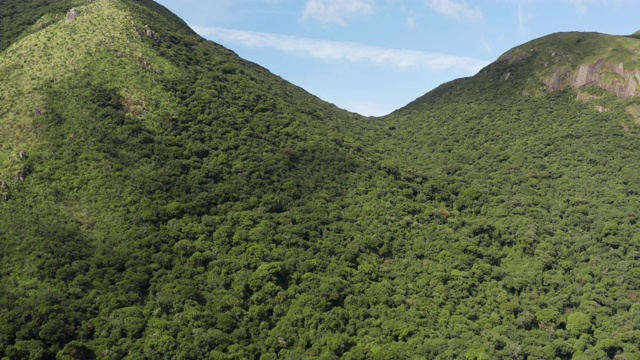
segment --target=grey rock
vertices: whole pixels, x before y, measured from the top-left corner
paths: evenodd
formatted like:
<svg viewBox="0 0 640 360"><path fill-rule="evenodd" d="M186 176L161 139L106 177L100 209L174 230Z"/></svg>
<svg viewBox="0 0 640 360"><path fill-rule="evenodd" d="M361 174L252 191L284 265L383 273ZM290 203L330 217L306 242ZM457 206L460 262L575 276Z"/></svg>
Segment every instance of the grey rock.
<svg viewBox="0 0 640 360"><path fill-rule="evenodd" d="M157 34L152 29L147 26L149 25L145 25L144 33L145 35L146 36L152 39L157 40L158 38Z"/></svg>
<svg viewBox="0 0 640 360"><path fill-rule="evenodd" d="M73 22L80 14L79 10L75 9L77 8L72 8L67 12L65 21L68 23Z"/></svg>
<svg viewBox="0 0 640 360"><path fill-rule="evenodd" d="M620 97L625 98L640 97L640 71L636 70L625 70L623 63L614 64L608 62L604 59L600 59L590 64L584 64L573 70L560 68L554 70L554 72L544 80L548 91L555 91L567 88L579 88L592 85L597 86Z"/></svg>

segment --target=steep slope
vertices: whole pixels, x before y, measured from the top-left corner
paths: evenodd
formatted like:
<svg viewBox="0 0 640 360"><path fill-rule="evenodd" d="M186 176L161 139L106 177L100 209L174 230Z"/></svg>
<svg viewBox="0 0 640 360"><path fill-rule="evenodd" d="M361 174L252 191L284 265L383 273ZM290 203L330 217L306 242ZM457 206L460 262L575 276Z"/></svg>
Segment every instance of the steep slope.
<svg viewBox="0 0 640 360"><path fill-rule="evenodd" d="M621 97L636 97L640 94L638 90L640 79L640 74L637 70L640 66L640 42L637 38L631 37L614 36L595 33L576 33L555 34L535 40L514 49L503 55L500 59L511 63L530 57L535 58L531 63L536 70L536 74L545 84L548 91L555 91L570 87L577 88L589 85L596 85Z"/></svg>
<svg viewBox="0 0 640 360"><path fill-rule="evenodd" d="M300 264L312 258L322 261L334 246L320 243L317 235L330 219L321 215L329 199L342 197L354 171L362 167L357 154L362 148L348 134L359 131L359 117L331 106L219 46L197 37L184 23L153 2L139 1L99 0L70 2L65 10L47 3L52 13L43 13L39 7L23 9L22 2L1 2L2 15L16 7L32 14L21 17L35 19L0 55L0 179L2 183L0 209L0 273L2 278L0 356L15 358L91 357L174 358L177 353L190 353L189 358L201 358L217 348L225 350L232 344L258 344L243 349L248 355L264 351L260 333L248 333L270 317L274 307L249 295L264 297L298 280ZM183 317L179 333L167 327L166 317ZM205 346L191 334L195 333L212 343ZM261 284L262 277L278 282Z"/></svg>
<svg viewBox="0 0 640 360"><path fill-rule="evenodd" d="M0 13L19 20L0 23L0 180L0 356L12 359L174 359L307 359L453 359L638 358L640 331L638 208L640 204L638 100L607 86L610 76L628 81L624 72L637 69L633 48L639 39L575 33L551 35L512 50L474 77L447 83L386 118L366 119L327 104L218 45L199 38L182 21L152 1L119 0L0 2ZM573 81L600 78L590 84ZM557 71L561 80L549 85Z"/></svg>
<svg viewBox="0 0 640 360"><path fill-rule="evenodd" d="M22 2L6 2L2 8L0 20L0 33L2 33L2 39L0 39L0 50L4 50L20 36L30 29L36 29L41 25L53 21L58 16L62 15L73 6L73 4L78 2L73 0L65 1L34 0ZM39 24L34 26L38 20L41 20Z"/></svg>
<svg viewBox="0 0 640 360"><path fill-rule="evenodd" d="M638 355L636 322L640 313L637 255L640 246L636 210L640 204L640 168L634 160L640 153L640 131L635 112L639 100L613 91L600 81L573 87L571 78L580 78L583 67L593 61L624 62L624 68L636 72L639 56L629 47L640 45L639 39L591 34L554 34L511 50L474 77L447 83L386 118L389 137L378 147L398 149L384 161L393 162L395 171L419 190L426 186L412 179L419 170L432 197L441 202L433 216L443 224L431 225L435 235L423 255L429 269L419 271L413 265L405 271L431 279L424 296L431 299L440 310L431 312L441 330L430 339L432 357L509 358L634 358ZM560 70L568 81L558 88L550 89L546 80ZM560 59L556 65L549 61L555 57Z"/></svg>

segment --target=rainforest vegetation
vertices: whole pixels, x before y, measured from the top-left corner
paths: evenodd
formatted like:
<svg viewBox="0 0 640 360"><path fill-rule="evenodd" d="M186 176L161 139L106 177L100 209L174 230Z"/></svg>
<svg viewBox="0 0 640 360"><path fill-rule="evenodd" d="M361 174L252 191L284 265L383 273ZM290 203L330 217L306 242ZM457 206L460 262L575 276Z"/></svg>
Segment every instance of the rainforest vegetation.
<svg viewBox="0 0 640 360"><path fill-rule="evenodd" d="M192 32L182 21L151 0L39 1L6 0L0 7L0 359L640 359L640 132L638 99L620 98L596 86L548 92L538 76L543 46L561 46L569 53L582 43L559 35L536 44L539 51L517 61L498 60L473 77L449 82L386 117L364 117L338 109ZM80 10L77 19L67 22L64 15L72 6ZM604 42L594 34L583 34L593 47Z"/></svg>

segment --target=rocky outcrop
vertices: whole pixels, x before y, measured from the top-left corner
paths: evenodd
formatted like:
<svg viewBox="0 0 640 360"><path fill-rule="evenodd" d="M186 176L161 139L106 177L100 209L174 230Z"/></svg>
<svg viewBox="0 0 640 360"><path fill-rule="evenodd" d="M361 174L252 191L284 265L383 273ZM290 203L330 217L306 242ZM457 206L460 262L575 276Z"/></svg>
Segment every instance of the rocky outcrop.
<svg viewBox="0 0 640 360"><path fill-rule="evenodd" d="M598 86L621 97L627 98L640 96L640 71L636 70L625 70L623 63L614 64L610 63L603 59L600 59L590 64L580 65L576 70L560 69L555 69L551 75L544 79L548 91L556 91L567 87L578 88L593 85Z"/></svg>
<svg viewBox="0 0 640 360"><path fill-rule="evenodd" d="M560 69L556 69L553 73L549 80L546 82L547 90L551 92L560 90L562 87L562 79L563 73Z"/></svg>
<svg viewBox="0 0 640 360"><path fill-rule="evenodd" d="M581 65L578 69L573 82L572 87L576 88L588 85L595 84L599 83L601 79L600 71L604 60L597 60L594 64L588 65Z"/></svg>
<svg viewBox="0 0 640 360"><path fill-rule="evenodd" d="M67 12L65 20L68 23L73 22L80 14L79 10L75 8L72 8Z"/></svg>
<svg viewBox="0 0 640 360"><path fill-rule="evenodd" d="M155 31L154 31L147 25L145 25L144 34L146 36L154 40L157 40L158 38L158 37Z"/></svg>
<svg viewBox="0 0 640 360"><path fill-rule="evenodd" d="M8 184L4 181L0 180L0 199L5 200L3 201L8 201L10 200L10 196L8 192L9 188Z"/></svg>

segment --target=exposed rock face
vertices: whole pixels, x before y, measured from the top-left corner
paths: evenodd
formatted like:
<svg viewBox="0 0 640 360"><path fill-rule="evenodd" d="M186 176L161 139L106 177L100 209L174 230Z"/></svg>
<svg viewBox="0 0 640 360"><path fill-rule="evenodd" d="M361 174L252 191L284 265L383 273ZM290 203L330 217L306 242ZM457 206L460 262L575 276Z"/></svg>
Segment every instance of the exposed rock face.
<svg viewBox="0 0 640 360"><path fill-rule="evenodd" d="M572 86L575 88L593 84L595 83L599 83L601 79L600 73L601 67L605 60L599 60L595 63L590 65L582 65L579 67Z"/></svg>
<svg viewBox="0 0 640 360"><path fill-rule="evenodd" d="M145 36L146 36L152 39L157 40L158 38L157 34L150 28L146 25L145 26L144 32Z"/></svg>
<svg viewBox="0 0 640 360"><path fill-rule="evenodd" d="M73 22L80 14L79 10L75 9L77 8L72 8L67 12L65 21L68 23Z"/></svg>
<svg viewBox="0 0 640 360"><path fill-rule="evenodd" d="M577 70L572 71L568 70L556 69L549 78L545 79L545 83L548 91L555 91L560 90L569 86L575 88L592 85L596 85L604 89L621 97L627 98L640 96L640 71L636 70L625 70L623 63L616 64L608 63L604 59L600 59L591 64L579 66ZM569 83L565 79L571 79Z"/></svg>
<svg viewBox="0 0 640 360"><path fill-rule="evenodd" d="M562 77L563 73L560 69L556 69L553 73L551 77L547 82L546 84L547 86L547 90L551 92L554 91L560 90L562 87Z"/></svg>

